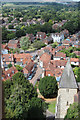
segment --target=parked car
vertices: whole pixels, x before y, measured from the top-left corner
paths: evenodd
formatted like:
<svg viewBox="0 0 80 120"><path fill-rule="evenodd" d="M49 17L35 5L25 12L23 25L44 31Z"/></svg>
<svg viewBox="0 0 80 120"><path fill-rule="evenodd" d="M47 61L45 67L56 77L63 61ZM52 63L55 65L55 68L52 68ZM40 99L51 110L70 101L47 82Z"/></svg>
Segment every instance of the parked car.
<svg viewBox="0 0 80 120"><path fill-rule="evenodd" d="M27 80L31 80L32 78L32 76L30 75Z"/></svg>

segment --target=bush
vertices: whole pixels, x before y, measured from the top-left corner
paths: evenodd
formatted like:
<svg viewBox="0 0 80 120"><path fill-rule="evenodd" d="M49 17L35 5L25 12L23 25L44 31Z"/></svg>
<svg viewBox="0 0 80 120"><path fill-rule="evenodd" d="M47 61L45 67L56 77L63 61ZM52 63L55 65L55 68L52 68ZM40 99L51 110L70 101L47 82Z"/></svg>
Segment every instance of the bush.
<svg viewBox="0 0 80 120"><path fill-rule="evenodd" d="M23 69L24 68L19 65L15 65L16 69L21 72Z"/></svg>
<svg viewBox="0 0 80 120"><path fill-rule="evenodd" d="M39 49L46 46L43 42L39 41L35 41L33 44L33 47Z"/></svg>
<svg viewBox="0 0 80 120"><path fill-rule="evenodd" d="M9 65L8 63L8 68L11 68L12 66L11 62Z"/></svg>
<svg viewBox="0 0 80 120"><path fill-rule="evenodd" d="M71 119L76 120L80 120L80 104L78 103L74 103L71 105L70 106L67 111L67 113L65 117L65 120Z"/></svg>
<svg viewBox="0 0 80 120"><path fill-rule="evenodd" d="M40 79L39 86L40 93L46 98L52 98L57 96L58 86L57 87L57 82L55 78L56 77L49 76L45 76L45 77Z"/></svg>

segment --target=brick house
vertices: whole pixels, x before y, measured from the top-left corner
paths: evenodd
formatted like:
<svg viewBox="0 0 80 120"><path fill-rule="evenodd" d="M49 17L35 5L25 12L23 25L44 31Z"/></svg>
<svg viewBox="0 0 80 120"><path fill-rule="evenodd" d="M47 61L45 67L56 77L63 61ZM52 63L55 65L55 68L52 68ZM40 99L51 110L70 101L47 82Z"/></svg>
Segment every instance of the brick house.
<svg viewBox="0 0 80 120"><path fill-rule="evenodd" d="M14 67L14 59L13 54L3 54L2 57L2 69L3 67L6 71L8 69L8 65L11 63Z"/></svg>
<svg viewBox="0 0 80 120"><path fill-rule="evenodd" d="M2 80L4 81L8 79L11 79L14 74L18 72L19 71L15 68L17 67L13 67L9 68L7 71L2 71Z"/></svg>
<svg viewBox="0 0 80 120"><path fill-rule="evenodd" d="M16 54L18 53L14 54L14 61L15 65L19 65L23 67L24 67L28 60L33 58L32 57L29 53L25 54L27 53L20 54Z"/></svg>
<svg viewBox="0 0 80 120"><path fill-rule="evenodd" d="M19 40L9 40L8 45L8 47L12 49L19 48L20 48L20 44Z"/></svg>
<svg viewBox="0 0 80 120"><path fill-rule="evenodd" d="M55 55L53 57L54 60L57 60L66 59L66 54L62 52L55 52Z"/></svg>
<svg viewBox="0 0 80 120"><path fill-rule="evenodd" d="M65 35L64 36L66 39L69 35L69 31L66 29L60 32Z"/></svg>
<svg viewBox="0 0 80 120"><path fill-rule="evenodd" d="M46 68L48 64L51 59L51 55L50 55L47 53L43 53L40 57L40 63L39 61L40 67L45 68Z"/></svg>
<svg viewBox="0 0 80 120"><path fill-rule="evenodd" d="M37 32L36 37L37 40L38 38L41 39L45 39L46 37L46 33L44 32Z"/></svg>
<svg viewBox="0 0 80 120"><path fill-rule="evenodd" d="M46 38L42 40L44 44L45 43L47 45L51 43L52 43L53 39L52 41L52 37L46 37Z"/></svg>
<svg viewBox="0 0 80 120"><path fill-rule="evenodd" d="M9 49L10 50L7 45L8 44L1 44L1 53L4 54L8 54Z"/></svg>
<svg viewBox="0 0 80 120"><path fill-rule="evenodd" d="M27 77L35 70L35 65L34 61L29 59L26 64L27 65L23 68L23 72L26 78Z"/></svg>
<svg viewBox="0 0 80 120"><path fill-rule="evenodd" d="M28 37L30 42L33 43L35 39L34 35L32 34L26 34L26 37Z"/></svg>

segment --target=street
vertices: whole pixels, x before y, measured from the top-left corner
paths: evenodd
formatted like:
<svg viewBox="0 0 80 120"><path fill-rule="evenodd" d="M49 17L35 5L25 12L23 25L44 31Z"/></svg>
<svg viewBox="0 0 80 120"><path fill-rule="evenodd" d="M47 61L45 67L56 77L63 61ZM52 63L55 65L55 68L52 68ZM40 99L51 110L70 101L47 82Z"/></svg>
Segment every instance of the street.
<svg viewBox="0 0 80 120"><path fill-rule="evenodd" d="M37 69L35 75L30 81L30 83L32 83L34 87L35 83L36 85L37 79L39 79L42 74L42 70L39 65L37 65Z"/></svg>

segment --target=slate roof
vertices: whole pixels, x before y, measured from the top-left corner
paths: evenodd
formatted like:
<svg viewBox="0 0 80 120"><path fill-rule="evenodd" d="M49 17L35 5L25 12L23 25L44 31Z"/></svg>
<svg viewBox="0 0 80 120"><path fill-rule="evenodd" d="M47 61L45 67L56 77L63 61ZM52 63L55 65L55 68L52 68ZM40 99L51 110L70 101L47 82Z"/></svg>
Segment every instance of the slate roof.
<svg viewBox="0 0 80 120"><path fill-rule="evenodd" d="M78 88L74 75L72 68L70 64L70 58L67 63L65 68L64 69L63 73L60 80L59 87L60 88L64 88L77 89Z"/></svg>

